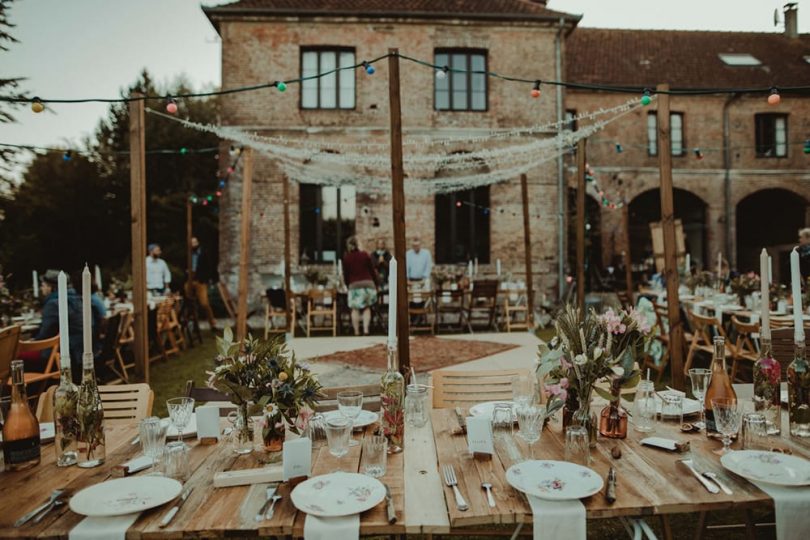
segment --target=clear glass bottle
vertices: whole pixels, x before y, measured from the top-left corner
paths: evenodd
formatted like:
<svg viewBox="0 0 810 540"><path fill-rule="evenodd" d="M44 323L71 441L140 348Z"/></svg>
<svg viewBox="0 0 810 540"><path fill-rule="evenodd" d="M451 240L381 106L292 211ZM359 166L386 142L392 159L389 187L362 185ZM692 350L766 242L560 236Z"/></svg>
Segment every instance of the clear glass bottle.
<svg viewBox="0 0 810 540"><path fill-rule="evenodd" d="M810 437L810 366L806 360L805 342L795 342L794 359L787 368L788 391L789 430L791 436L805 438Z"/></svg>
<svg viewBox="0 0 810 540"><path fill-rule="evenodd" d="M10 407L3 426L3 451L5 471L22 471L33 467L39 464L41 459L40 431L38 422L28 404L24 379L23 360L14 360L11 364L12 392Z"/></svg>
<svg viewBox="0 0 810 540"><path fill-rule="evenodd" d="M621 404L621 394L620 396L621 382L617 379L612 382L611 389L612 399L610 404L603 408L600 414L599 429L600 435L607 438L622 439L626 438L627 434L628 416Z"/></svg>
<svg viewBox="0 0 810 540"><path fill-rule="evenodd" d="M736 394L733 388L728 374L726 370L725 359L725 339L719 336L715 336L713 341L714 347L714 352L711 367L712 372L710 384L706 392L704 407L706 428L706 436L713 439L722 439L722 435L717 430L713 412L712 399L727 398L736 400ZM735 433L731 438L737 438Z"/></svg>
<svg viewBox="0 0 810 540"><path fill-rule="evenodd" d="M53 405L55 429L55 438L54 445L57 457L56 464L60 467L72 466L78 462L78 453L79 423L77 414L78 396L78 387L73 383L69 357L66 352L60 359L60 382L53 396L54 401Z"/></svg>
<svg viewBox="0 0 810 540"><path fill-rule="evenodd" d="M778 361L773 358L771 352L771 340L767 338L762 338L760 358L756 361L753 367L753 380L754 394L753 398L756 411L761 413L766 418L766 430L768 435L781 435L781 403L780 394L781 366Z"/></svg>
<svg viewBox="0 0 810 540"><path fill-rule="evenodd" d="M381 426L384 434L388 439L388 453L396 453L402 451L403 446L404 426L404 377L396 368L398 364L398 360L396 344L389 343L387 353L387 369L381 380L381 407L382 417Z"/></svg>
<svg viewBox="0 0 810 540"><path fill-rule="evenodd" d="M77 414L79 425L79 440L78 449L79 455L78 466L85 468L95 467L104 463L106 455L103 408L95 376L93 356L92 352L84 352L83 357L83 372L78 394Z"/></svg>

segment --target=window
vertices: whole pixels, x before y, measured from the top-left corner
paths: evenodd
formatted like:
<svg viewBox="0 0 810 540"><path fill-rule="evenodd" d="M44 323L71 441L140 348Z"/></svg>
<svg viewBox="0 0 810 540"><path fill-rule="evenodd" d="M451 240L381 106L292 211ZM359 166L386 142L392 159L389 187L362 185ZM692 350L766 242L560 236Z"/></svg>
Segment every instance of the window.
<svg viewBox="0 0 810 540"><path fill-rule="evenodd" d="M318 78L303 81L301 85L301 109L355 109L355 70L347 69ZM301 48L301 77L308 77L329 72L338 68L353 66L355 62L355 53L352 48Z"/></svg>
<svg viewBox="0 0 810 540"><path fill-rule="evenodd" d="M490 259L489 185L474 189L446 194L435 195L435 234L436 248L435 259L437 264L465 263L477 257L480 263L488 263Z"/></svg>
<svg viewBox="0 0 810 540"><path fill-rule="evenodd" d="M577 115L577 111L574 109L567 109L565 112L565 120L564 129L572 131L576 131L578 126L577 125L577 121L576 119Z"/></svg>
<svg viewBox="0 0 810 540"><path fill-rule="evenodd" d="M673 112L670 115L670 128L671 152L673 156L684 156L686 152L684 138L684 117L683 113ZM658 141L657 112L649 112L647 118L648 155L653 156L657 156L658 152Z"/></svg>
<svg viewBox="0 0 810 540"><path fill-rule="evenodd" d="M750 54L744 53L722 53L717 56L727 65L734 67L749 67L761 65L761 62L757 58Z"/></svg>
<svg viewBox="0 0 810 540"><path fill-rule="evenodd" d="M435 77L435 92L434 105L436 110L471 111L486 111L488 107L487 78L486 73L472 73L487 71L487 60L486 51L442 49L437 49L435 53L435 64L439 66L446 66L451 69L444 77L439 76ZM463 72L455 72L451 70L461 70Z"/></svg>
<svg viewBox="0 0 810 540"><path fill-rule="evenodd" d="M756 157L787 157L787 115L783 114L755 114L755 135Z"/></svg>
<svg viewBox="0 0 810 540"><path fill-rule="evenodd" d="M355 233L356 206L355 201L355 188L351 186L334 187L309 184L301 184L299 200L300 232L300 245L301 263L316 262L332 262L342 257L346 239Z"/></svg>

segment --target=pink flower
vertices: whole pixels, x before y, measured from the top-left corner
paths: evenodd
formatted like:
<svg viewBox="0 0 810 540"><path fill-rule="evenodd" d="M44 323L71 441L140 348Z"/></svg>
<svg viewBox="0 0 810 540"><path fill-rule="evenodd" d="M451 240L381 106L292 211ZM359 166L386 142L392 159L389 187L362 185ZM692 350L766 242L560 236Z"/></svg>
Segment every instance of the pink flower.
<svg viewBox="0 0 810 540"><path fill-rule="evenodd" d="M301 408L295 422L295 427L300 431L304 431L307 427L311 418L314 415L314 411L310 408L306 406Z"/></svg>
<svg viewBox="0 0 810 540"><path fill-rule="evenodd" d="M602 322L610 333L615 334L620 334L626 332L626 325L622 321L622 317L615 313L612 308L609 308L600 318Z"/></svg>
<svg viewBox="0 0 810 540"><path fill-rule="evenodd" d="M561 378L559 382L559 385L561 389L567 389L569 386L569 382L568 378L564 378Z"/></svg>
<svg viewBox="0 0 810 540"><path fill-rule="evenodd" d="M562 368L566 370L568 370L572 368L572 363L567 360L563 355L560 359L560 363Z"/></svg>

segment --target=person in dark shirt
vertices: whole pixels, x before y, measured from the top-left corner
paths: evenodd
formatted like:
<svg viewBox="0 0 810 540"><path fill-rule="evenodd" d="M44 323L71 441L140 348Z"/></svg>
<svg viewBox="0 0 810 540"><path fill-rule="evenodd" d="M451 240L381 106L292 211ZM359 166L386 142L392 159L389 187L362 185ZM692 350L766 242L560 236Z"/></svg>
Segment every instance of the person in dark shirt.
<svg viewBox="0 0 810 540"><path fill-rule="evenodd" d="M213 261L210 257L207 251L202 248L197 237L191 237L192 257L192 262L191 275L186 287L186 293L189 298L195 298L198 304L207 315L212 332L216 330L216 321L208 297L208 288L209 284L214 278L214 272Z"/></svg>
<svg viewBox="0 0 810 540"><path fill-rule="evenodd" d="M388 279L388 273L389 263L392 257L391 253L386 249L386 242L384 238L378 238L375 251L372 254L372 256L376 270L379 276L381 286L385 287Z"/></svg>
<svg viewBox="0 0 810 540"><path fill-rule="evenodd" d="M369 254L360 249L357 237L353 236L347 239L347 251L343 258L343 268L345 280L348 287L348 305L351 310L352 323L355 335L360 335L360 320L362 311L363 335L369 335L371 318L371 306L377 302L377 288L378 276L373 262Z"/></svg>
<svg viewBox="0 0 810 540"><path fill-rule="evenodd" d="M69 352L74 382L80 380L81 374L83 345L81 297L69 281L67 294L68 308ZM53 270L48 270L43 277L40 288L43 298L42 321L39 329L33 340L41 340L53 337L59 334L59 312L57 284L59 271ZM41 371L45 368L44 361L51 354L48 349L39 359L24 359L32 363L31 369Z"/></svg>

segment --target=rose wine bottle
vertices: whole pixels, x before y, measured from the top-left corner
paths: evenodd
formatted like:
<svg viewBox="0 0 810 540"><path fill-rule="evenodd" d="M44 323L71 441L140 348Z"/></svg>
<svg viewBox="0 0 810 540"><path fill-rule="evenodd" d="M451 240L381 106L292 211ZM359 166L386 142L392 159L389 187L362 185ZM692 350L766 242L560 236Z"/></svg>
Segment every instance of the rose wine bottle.
<svg viewBox="0 0 810 540"><path fill-rule="evenodd" d="M763 337L761 341L761 352L760 357L753 366L753 374L754 400L755 410L763 414L766 420L767 435L781 435L781 401L780 396L781 364L771 356L771 340Z"/></svg>
<svg viewBox="0 0 810 540"><path fill-rule="evenodd" d="M24 380L23 360L15 360L11 363L12 391L10 408L3 425L3 452L6 471L19 471L28 469L40 463L41 456L40 449L40 432L39 423L28 405Z"/></svg>
<svg viewBox="0 0 810 540"><path fill-rule="evenodd" d="M706 434L708 438L718 439L722 438L722 434L718 432L715 421L713 412L712 403L712 399L725 398L736 400L736 394L731 384L730 379L726 370L725 359L725 338L718 336L713 339L714 351L711 367L711 381L706 393L704 407L706 427ZM735 434L732 438L736 438Z"/></svg>
<svg viewBox="0 0 810 540"><path fill-rule="evenodd" d="M790 436L804 438L810 437L810 370L805 353L805 345L802 341L795 343L794 359L787 369L789 426Z"/></svg>

